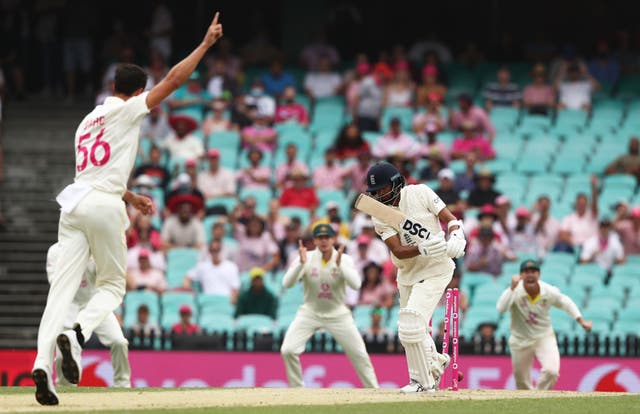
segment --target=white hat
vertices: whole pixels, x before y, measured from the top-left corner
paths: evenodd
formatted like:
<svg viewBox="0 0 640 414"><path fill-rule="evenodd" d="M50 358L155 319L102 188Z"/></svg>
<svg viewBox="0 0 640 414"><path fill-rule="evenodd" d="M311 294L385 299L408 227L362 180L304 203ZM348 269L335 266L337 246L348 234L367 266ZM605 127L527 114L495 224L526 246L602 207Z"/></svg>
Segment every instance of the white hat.
<svg viewBox="0 0 640 414"><path fill-rule="evenodd" d="M339 206L340 205L336 202L334 201L327 201L325 205L325 208L326 210L338 208Z"/></svg>
<svg viewBox="0 0 640 414"><path fill-rule="evenodd" d="M143 174L139 176L135 180L134 184L137 186L150 187L155 187L155 182L149 175Z"/></svg>
<svg viewBox="0 0 640 414"><path fill-rule="evenodd" d="M453 180L455 177L455 175L451 169L447 168L440 170L437 175L438 179L442 179L447 178L445 179Z"/></svg>

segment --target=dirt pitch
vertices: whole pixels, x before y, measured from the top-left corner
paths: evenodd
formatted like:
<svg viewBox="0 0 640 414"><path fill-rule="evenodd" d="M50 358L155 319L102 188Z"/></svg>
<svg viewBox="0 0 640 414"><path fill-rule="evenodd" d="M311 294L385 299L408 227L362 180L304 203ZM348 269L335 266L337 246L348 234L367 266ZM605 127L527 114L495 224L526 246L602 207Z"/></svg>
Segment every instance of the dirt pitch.
<svg viewBox="0 0 640 414"><path fill-rule="evenodd" d="M142 389L102 392L97 389L82 392L64 391L59 393L60 405L55 407L43 407L37 404L32 393L2 395L0 389L0 413L9 412L21 412L120 410L222 407L253 407L291 405L319 405L381 403L398 403L410 401L485 400L523 398L537 398L622 396L620 393L593 393L554 391L540 392L497 390L479 390L441 391L434 394L421 394L401 395L396 389L279 389L267 388L245 389L228 389L185 389L181 390L159 389Z"/></svg>

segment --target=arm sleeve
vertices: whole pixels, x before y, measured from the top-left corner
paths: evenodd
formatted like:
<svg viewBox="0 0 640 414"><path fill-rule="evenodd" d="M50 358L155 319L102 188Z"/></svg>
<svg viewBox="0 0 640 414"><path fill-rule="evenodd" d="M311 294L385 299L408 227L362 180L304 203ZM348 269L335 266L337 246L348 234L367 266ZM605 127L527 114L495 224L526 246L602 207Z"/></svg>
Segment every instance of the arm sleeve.
<svg viewBox="0 0 640 414"><path fill-rule="evenodd" d="M241 282L237 265L235 263L231 262L231 266L232 265L230 269L229 282L232 289L240 289L241 283Z"/></svg>
<svg viewBox="0 0 640 414"><path fill-rule="evenodd" d="M581 313L578 307L572 299L568 296L560 292L558 288L553 287L551 291L552 291L552 304L558 308L563 310L569 314L574 320L581 316Z"/></svg>
<svg viewBox="0 0 640 414"><path fill-rule="evenodd" d="M146 103L146 98L149 92L144 92L140 94L127 100L126 104L125 102L127 117L130 122L135 122L144 116L149 113L149 109Z"/></svg>
<svg viewBox="0 0 640 414"><path fill-rule="evenodd" d="M515 292L508 287L502 294L498 300L496 306L497 312L501 313L507 312L513 303L515 296Z"/></svg>
<svg viewBox="0 0 640 414"><path fill-rule="evenodd" d="M198 281L202 278L200 276L201 274L199 265L197 265L197 266L191 269L187 272L187 276L190 280L194 281Z"/></svg>
<svg viewBox="0 0 640 414"><path fill-rule="evenodd" d="M302 278L303 274L304 266L300 262L299 257L296 257L293 262L284 275L282 283L284 288L291 288L297 282ZM307 256L307 260L309 260L309 256Z"/></svg>
<svg viewBox="0 0 640 414"><path fill-rule="evenodd" d="M583 245L583 248L580 255L580 259L582 260L586 260L590 259L595 252L597 248L597 243L592 243L592 239L588 239Z"/></svg>
<svg viewBox="0 0 640 414"><path fill-rule="evenodd" d="M376 233L381 237L383 241L393 236L398 234L398 231L393 228L393 227L386 224L380 221L373 217L372 219Z"/></svg>
<svg viewBox="0 0 640 414"><path fill-rule="evenodd" d="M341 260L340 266L340 270L348 286L356 290L360 289L362 281L359 275L351 257L343 253Z"/></svg>
<svg viewBox="0 0 640 414"><path fill-rule="evenodd" d="M420 191L419 195L421 200L424 204L427 209L431 212L437 216L440 212L440 211L446 207L445 203L439 197L431 188L426 185L419 185L418 187Z"/></svg>

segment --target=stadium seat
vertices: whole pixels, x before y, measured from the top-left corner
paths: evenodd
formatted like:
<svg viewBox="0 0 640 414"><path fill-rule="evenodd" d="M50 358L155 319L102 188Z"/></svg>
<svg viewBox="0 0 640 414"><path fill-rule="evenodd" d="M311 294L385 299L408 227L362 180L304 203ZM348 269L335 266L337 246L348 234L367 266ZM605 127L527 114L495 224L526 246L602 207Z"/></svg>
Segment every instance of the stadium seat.
<svg viewBox="0 0 640 414"><path fill-rule="evenodd" d="M189 270L195 267L199 253L198 249L186 248L173 248L167 252L167 264L166 275L169 288L181 287L183 282L183 278Z"/></svg>
<svg viewBox="0 0 640 414"><path fill-rule="evenodd" d="M599 312L600 314L612 317L616 314L618 309L620 309L621 303L618 299L611 297L601 296L597 296L589 295L591 296L587 302L585 309L591 312Z"/></svg>
<svg viewBox="0 0 640 414"><path fill-rule="evenodd" d="M232 316L235 310L235 306L231 302L229 297L222 295L199 294L197 297L197 302L200 309L201 315L208 314L222 314Z"/></svg>
<svg viewBox="0 0 640 414"><path fill-rule="evenodd" d="M209 209L213 208L217 206L223 207L227 211L227 215L231 213L238 202L237 198L232 196L222 196L218 197L211 198L206 200L205 205L205 209Z"/></svg>
<svg viewBox="0 0 640 414"><path fill-rule="evenodd" d="M603 285L606 274L605 270L595 263L586 263L582 264L575 265L574 271L571 277L571 284L580 284L581 286L590 288L596 286Z"/></svg>
<svg viewBox="0 0 640 414"><path fill-rule="evenodd" d="M160 318L160 314L159 297L157 293L152 291L128 291L124 298L124 318L123 323L125 328L128 328L134 325L137 321L137 312L139 307L144 304L149 308L149 318L152 323L157 323Z"/></svg>
<svg viewBox="0 0 640 414"><path fill-rule="evenodd" d="M550 172L558 174L564 174L568 175L570 174L581 173L584 169L587 162L585 156L582 154L574 152L564 153L564 152L557 155L552 163L550 167Z"/></svg>
<svg viewBox="0 0 640 414"><path fill-rule="evenodd" d="M550 155L546 155L540 154L539 156L528 158L530 157L525 157L521 159L516 163L515 167L515 171L522 174L532 175L537 174L546 173L551 159Z"/></svg>
<svg viewBox="0 0 640 414"><path fill-rule="evenodd" d="M591 290L589 294L589 300L602 300L598 298L611 298L616 300L618 304L617 304L616 308L620 308L624 302L626 294L623 290L614 289L610 286L599 285L595 285Z"/></svg>
<svg viewBox="0 0 640 414"><path fill-rule="evenodd" d="M263 188L243 188L239 193L239 199L244 200L248 197L254 197L256 201L256 211L260 214L266 214L268 210L269 203L274 197L273 193L271 189Z"/></svg>
<svg viewBox="0 0 640 414"><path fill-rule="evenodd" d="M405 107L393 107L389 106L384 109L381 120L381 127L382 131L387 131L389 128L389 124L391 119L396 117L400 119L401 126L404 131L412 131L412 124L413 120L414 112L411 108Z"/></svg>
<svg viewBox="0 0 640 414"><path fill-rule="evenodd" d="M237 152L240 147L241 139L240 134L235 131L220 131L211 133L207 138L206 142L207 148L215 148L221 151L224 149L228 150L232 150Z"/></svg>
<svg viewBox="0 0 640 414"><path fill-rule="evenodd" d="M302 227L305 228L310 224L310 213L308 209L297 207L281 207L279 211L281 215L291 218L298 217L302 223Z"/></svg>
<svg viewBox="0 0 640 414"><path fill-rule="evenodd" d="M246 331L248 336L252 336L254 332L255 333L266 333L273 332L275 327L275 321L268 316L264 315L254 314L249 314L245 315L242 315L236 318L236 331Z"/></svg>
<svg viewBox="0 0 640 414"><path fill-rule="evenodd" d="M497 159L486 161L483 166L488 169L495 175L512 172L513 168L513 160L511 159L495 158Z"/></svg>
<svg viewBox="0 0 640 414"><path fill-rule="evenodd" d="M199 314L198 308L195 305L194 295L186 292L165 292L161 298L162 311L161 324L161 328L165 330L170 330L172 326L180 320L179 308L183 305L189 305L192 310L192 322L196 322Z"/></svg>
<svg viewBox="0 0 640 414"><path fill-rule="evenodd" d="M636 179L633 175L629 174L614 174L603 177L602 184L603 188L611 189L616 188L626 189L633 191L636 187L637 183Z"/></svg>
<svg viewBox="0 0 640 414"><path fill-rule="evenodd" d="M475 287L494 282L494 276L488 273L480 272L474 272L466 271L461 280L461 288L468 291L473 290Z"/></svg>
<svg viewBox="0 0 640 414"><path fill-rule="evenodd" d="M225 313L218 313L206 312L208 313L201 313L198 323L201 328L204 332L210 333L217 332L226 332L232 334L235 330L235 322L232 316Z"/></svg>
<svg viewBox="0 0 640 414"><path fill-rule="evenodd" d="M314 149L315 149L314 153L323 154L326 149L333 146L338 135L340 131L331 129L332 130L327 130L317 131L315 135L314 143L315 143Z"/></svg>
<svg viewBox="0 0 640 414"><path fill-rule="evenodd" d="M501 285L493 282L476 286L473 295L473 300L471 301L471 305L474 313L477 307L487 307L487 306L495 308L497 302L500 296L505 288ZM466 273L463 277L463 279L468 276Z"/></svg>

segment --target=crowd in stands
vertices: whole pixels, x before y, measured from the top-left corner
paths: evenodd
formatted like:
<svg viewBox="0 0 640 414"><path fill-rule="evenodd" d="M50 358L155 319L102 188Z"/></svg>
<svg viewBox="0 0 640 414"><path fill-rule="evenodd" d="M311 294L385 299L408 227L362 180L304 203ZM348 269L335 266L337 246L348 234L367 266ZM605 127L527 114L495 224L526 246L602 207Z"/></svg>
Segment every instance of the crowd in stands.
<svg viewBox="0 0 640 414"><path fill-rule="evenodd" d="M311 248L310 227L319 221L331 224L356 264L363 280L361 291L348 291L347 301L365 335L375 336L394 331L392 311L397 304L394 269L386 246L375 233L371 219L352 209L352 199L363 190L365 171L378 160L390 161L404 174L409 184L428 183L463 223L469 245L451 285L463 288L463 313L474 307L482 286L510 279L514 263L525 257L569 257L563 272L565 286L577 276L571 273L582 265L595 264L605 273L598 282L604 286L626 260L640 256L640 159L637 116L640 106L624 92L640 90L629 65L602 40L588 60L570 46L552 60L497 63L477 60L478 51L468 51L464 58L453 61L451 51L442 43L417 44L408 49L399 46L376 57L361 53L347 61L325 39L309 44L300 52L300 66L287 65L281 53L266 53L248 55L223 38L188 81L162 105L152 109L142 125L138 157L129 188L154 199L156 214L146 218L129 209L127 289L135 294L151 292L164 308L125 300L125 327L147 334L162 329L188 333L205 329L207 297L225 297L224 314L232 319L259 314L284 327L301 301L301 291L281 293L281 277L297 251L299 239ZM150 88L168 72L173 18L161 3L152 10L147 65ZM97 104L110 94L116 63L141 61L117 27L105 47L109 55ZM65 66L71 89L86 71L90 46L83 39L64 38ZM497 325L478 318L476 326L482 336L491 336ZM173 294L182 298L173 308L165 298ZM358 318L358 309L366 309L365 316Z"/></svg>

